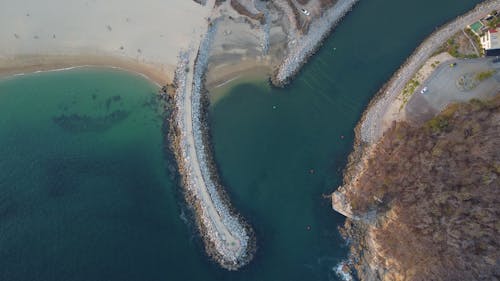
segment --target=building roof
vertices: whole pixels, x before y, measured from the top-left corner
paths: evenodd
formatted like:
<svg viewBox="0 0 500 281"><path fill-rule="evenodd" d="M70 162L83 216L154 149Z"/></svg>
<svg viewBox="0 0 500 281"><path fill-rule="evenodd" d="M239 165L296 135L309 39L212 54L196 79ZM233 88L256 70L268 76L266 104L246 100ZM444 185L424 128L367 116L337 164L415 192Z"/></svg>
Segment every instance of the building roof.
<svg viewBox="0 0 500 281"><path fill-rule="evenodd" d="M492 29L488 31L490 34L490 48L488 49L499 49L500 47L500 42L499 33L498 35L499 28L497 27L496 29Z"/></svg>
<svg viewBox="0 0 500 281"><path fill-rule="evenodd" d="M488 29L485 33L481 38L481 43L483 47L486 51L491 50L500 49L500 27L498 27L494 29Z"/></svg>

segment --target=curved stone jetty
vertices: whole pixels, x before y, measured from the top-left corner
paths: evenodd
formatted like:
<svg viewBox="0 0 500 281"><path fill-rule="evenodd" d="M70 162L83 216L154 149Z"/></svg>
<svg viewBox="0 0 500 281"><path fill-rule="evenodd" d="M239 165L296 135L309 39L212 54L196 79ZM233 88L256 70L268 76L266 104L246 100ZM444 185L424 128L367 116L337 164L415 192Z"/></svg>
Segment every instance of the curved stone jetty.
<svg viewBox="0 0 500 281"><path fill-rule="evenodd" d="M206 128L203 123L205 109L202 97L203 79L206 68L210 46L217 24L214 20L210 25L198 49L193 48L180 54L175 79L176 86L175 101L175 108L172 123L174 130L173 143L179 168L187 195L188 201L195 209L198 226L202 235L207 252L211 256L224 268L231 270L235 270L249 262L255 249L255 239L250 228L231 207L222 187L218 181L214 163L211 158Z"/></svg>

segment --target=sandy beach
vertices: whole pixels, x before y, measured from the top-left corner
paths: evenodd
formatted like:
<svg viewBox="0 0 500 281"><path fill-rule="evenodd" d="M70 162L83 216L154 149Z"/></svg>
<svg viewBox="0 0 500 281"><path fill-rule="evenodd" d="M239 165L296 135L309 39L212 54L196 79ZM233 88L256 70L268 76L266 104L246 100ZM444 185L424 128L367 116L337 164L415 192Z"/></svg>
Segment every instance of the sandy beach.
<svg viewBox="0 0 500 281"><path fill-rule="evenodd" d="M199 31L206 29L206 21L211 9L191 1L176 0L172 1L150 0L146 5L141 2L112 0L104 2L77 0L64 1L52 0L42 2L33 0L7 1L0 10L0 75L46 70L82 65L114 66L141 73L161 84L172 81L180 50L188 48L194 36L199 36Z"/></svg>
<svg viewBox="0 0 500 281"><path fill-rule="evenodd" d="M247 60L237 64L220 64L210 69L206 76L206 82L205 87L210 91L223 87L236 80L243 77L247 78L251 78L258 77L264 79L271 75L272 69L269 65L266 65L254 60Z"/></svg>

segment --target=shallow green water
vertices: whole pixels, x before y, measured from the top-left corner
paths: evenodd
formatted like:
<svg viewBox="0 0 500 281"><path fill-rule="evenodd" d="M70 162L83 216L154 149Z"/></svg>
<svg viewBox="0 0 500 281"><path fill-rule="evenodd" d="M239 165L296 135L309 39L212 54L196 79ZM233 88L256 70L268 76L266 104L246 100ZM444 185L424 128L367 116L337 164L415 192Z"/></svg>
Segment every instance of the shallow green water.
<svg viewBox="0 0 500 281"><path fill-rule="evenodd" d="M168 169L171 160L164 152L161 112L154 96L157 88L142 78L119 71L84 69L30 75L0 80L0 280L337 280L333 269L346 255L346 249L336 230L344 219L332 211L328 201L321 196L332 191L341 183L341 172L352 145L353 129L369 99L426 35L437 25L472 7L476 1L417 1L376 0L361 2L326 42L319 54L312 59L289 88L282 90L270 89L265 81L237 85L211 108L211 121L216 159L235 205L256 229L259 248L255 260L239 272L225 272L204 256L203 247L188 218L179 189ZM377 32L376 26L392 28Z"/></svg>

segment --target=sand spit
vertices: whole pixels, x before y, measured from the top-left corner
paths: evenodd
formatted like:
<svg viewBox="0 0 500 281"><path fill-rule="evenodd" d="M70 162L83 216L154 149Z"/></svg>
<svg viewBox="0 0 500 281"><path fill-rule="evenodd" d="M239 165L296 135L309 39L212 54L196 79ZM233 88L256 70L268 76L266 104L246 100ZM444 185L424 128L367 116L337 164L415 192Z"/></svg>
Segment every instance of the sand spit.
<svg viewBox="0 0 500 281"><path fill-rule="evenodd" d="M218 180L217 173L211 154L205 118L207 102L204 97L203 79L207 64L210 47L212 40L217 28L217 20L210 23L207 31L198 49L192 48L186 52L182 52L175 76L175 107L172 119L173 131L172 141L189 203L194 206L198 225L204 241L207 252L212 257L224 268L231 270L235 270L249 262L255 249L255 239L250 228L230 206L229 200Z"/></svg>
<svg viewBox="0 0 500 281"><path fill-rule="evenodd" d="M288 45L288 52L282 62L278 67L271 79L272 83L276 86L285 86L290 80L300 69L307 61L308 58L318 49L322 42L329 34L332 30L359 0L338 0L335 4L323 13L320 18L313 20L306 34L301 34L297 32L289 32L290 39ZM279 5L288 16L289 19L294 18L291 9L285 5Z"/></svg>

